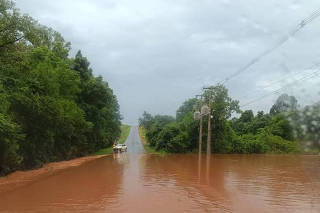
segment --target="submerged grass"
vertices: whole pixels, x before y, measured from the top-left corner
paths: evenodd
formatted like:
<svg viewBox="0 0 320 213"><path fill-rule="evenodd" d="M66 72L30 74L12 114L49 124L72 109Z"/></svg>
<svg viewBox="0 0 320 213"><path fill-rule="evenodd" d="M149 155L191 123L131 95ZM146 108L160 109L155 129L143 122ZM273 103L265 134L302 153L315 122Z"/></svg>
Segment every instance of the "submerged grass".
<svg viewBox="0 0 320 213"><path fill-rule="evenodd" d="M118 142L122 144L125 143L126 140L130 132L131 126L127 125L121 125L121 134Z"/></svg>
<svg viewBox="0 0 320 213"><path fill-rule="evenodd" d="M146 146L147 145L146 134L146 129L145 131L144 127L140 126L138 128L140 138L143 145Z"/></svg>
<svg viewBox="0 0 320 213"><path fill-rule="evenodd" d="M168 155L166 154L168 154L167 152L162 150L163 151L158 151L154 149L156 148L151 147L151 146L147 144L145 145L144 146L145 152L151 154Z"/></svg>
<svg viewBox="0 0 320 213"><path fill-rule="evenodd" d="M113 151L112 147L108 147L108 148L101 149L98 151L90 155L93 156L98 155L102 155L111 154Z"/></svg>

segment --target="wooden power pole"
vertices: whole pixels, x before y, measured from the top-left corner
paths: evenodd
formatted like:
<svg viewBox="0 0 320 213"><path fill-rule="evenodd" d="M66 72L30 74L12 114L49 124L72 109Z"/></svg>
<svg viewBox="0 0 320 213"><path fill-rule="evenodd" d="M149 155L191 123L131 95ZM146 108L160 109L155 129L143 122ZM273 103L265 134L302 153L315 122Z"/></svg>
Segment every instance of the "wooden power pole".
<svg viewBox="0 0 320 213"><path fill-rule="evenodd" d="M199 154L201 154L202 150L202 115L200 110L200 122L199 137Z"/></svg>
<svg viewBox="0 0 320 213"><path fill-rule="evenodd" d="M208 157L211 153L211 101L210 92L208 98L209 99L208 102L208 109L209 107L208 116L208 127L207 142L207 155ZM202 89L206 90L210 90L212 88L208 87L205 87Z"/></svg>
<svg viewBox="0 0 320 213"><path fill-rule="evenodd" d="M203 129L202 120L203 122L202 116L203 118L201 110L202 106L202 95L198 95L195 97L200 97L200 119L199 134L199 141L198 139L199 143L199 154L201 154L202 150L202 127Z"/></svg>
<svg viewBox="0 0 320 213"><path fill-rule="evenodd" d="M210 155L211 153L211 101L209 98L209 105L208 120L208 127L207 142L207 155Z"/></svg>

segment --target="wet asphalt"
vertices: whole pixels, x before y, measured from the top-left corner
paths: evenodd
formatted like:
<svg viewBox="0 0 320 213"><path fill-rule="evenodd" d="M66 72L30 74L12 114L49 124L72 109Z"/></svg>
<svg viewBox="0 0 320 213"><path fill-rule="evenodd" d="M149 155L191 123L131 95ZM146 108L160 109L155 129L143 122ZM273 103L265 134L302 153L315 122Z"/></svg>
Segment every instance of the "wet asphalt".
<svg viewBox="0 0 320 213"><path fill-rule="evenodd" d="M138 127L136 126L131 126L130 131L130 132L127 139L125 143L127 146L127 153L131 153L136 154L144 153L144 149L139 136Z"/></svg>

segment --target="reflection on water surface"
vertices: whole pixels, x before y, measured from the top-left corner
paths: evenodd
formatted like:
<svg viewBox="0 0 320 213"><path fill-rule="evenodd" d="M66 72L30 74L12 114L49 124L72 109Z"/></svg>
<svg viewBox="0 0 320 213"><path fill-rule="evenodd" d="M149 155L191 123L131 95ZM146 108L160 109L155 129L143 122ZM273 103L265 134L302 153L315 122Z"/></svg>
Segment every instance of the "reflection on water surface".
<svg viewBox="0 0 320 213"><path fill-rule="evenodd" d="M0 189L0 211L27 212L111 212L161 212L165 209L169 212L269 212L320 212L320 156L290 156L268 155L225 155L199 156L194 154L161 156L157 155L121 153L104 157L70 169L59 171L49 176L45 176L20 187L4 191Z"/></svg>

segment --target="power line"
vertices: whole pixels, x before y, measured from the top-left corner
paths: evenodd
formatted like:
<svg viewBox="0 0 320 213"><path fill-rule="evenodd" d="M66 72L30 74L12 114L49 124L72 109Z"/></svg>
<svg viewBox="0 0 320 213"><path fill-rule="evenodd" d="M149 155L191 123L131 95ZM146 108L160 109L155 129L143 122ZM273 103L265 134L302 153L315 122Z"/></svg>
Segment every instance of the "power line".
<svg viewBox="0 0 320 213"><path fill-rule="evenodd" d="M275 50L281 46L286 42L292 37L296 34L307 25L313 21L320 16L320 7L319 9L315 11L305 19L304 19L291 31L285 36L278 41L275 45L261 53L261 54L254 58L248 63L244 66L239 69L234 73L229 76L225 79L218 84L224 84L235 77L239 75L243 72L245 71L253 65L260 61L261 59Z"/></svg>
<svg viewBox="0 0 320 213"><path fill-rule="evenodd" d="M252 104L265 98L278 93L284 89L288 88L292 86L301 81L305 81L310 79L314 77L316 77L320 74L319 73L320 70L318 70L310 74L305 76L302 78L288 84L283 87L272 92L260 97L249 102L243 105L240 106L243 107L244 107Z"/></svg>
<svg viewBox="0 0 320 213"><path fill-rule="evenodd" d="M284 77L290 75L290 74L295 76L291 76L292 79L292 77L301 77L301 75L300 76L298 75L301 74L301 70L297 71L293 73L288 73L284 75L283 74L283 78L273 81L264 86L260 87L260 89L264 90L269 88L282 82L288 79L290 77ZM312 70L320 66L320 62L316 63L315 63L312 65L303 69L304 70ZM245 98L249 95L247 94L248 95L241 96L240 99ZM310 74L311 73L307 73L304 75L302 75L302 77L304 77ZM257 90L254 94L258 92Z"/></svg>
<svg viewBox="0 0 320 213"><path fill-rule="evenodd" d="M320 9L317 10L310 15L306 20L307 21L311 22L312 21L318 17L320 13Z"/></svg>
<svg viewBox="0 0 320 213"><path fill-rule="evenodd" d="M266 89L271 87L284 81L290 77L291 78L295 76L298 77L299 73L300 75L301 73L300 69L299 71L297 71L293 73L288 73L282 76L283 78L276 80L271 82L266 85L262 86L262 89ZM309 70L314 69L319 66L320 66L320 63L316 63L318 64L313 64L313 65L302 70Z"/></svg>

